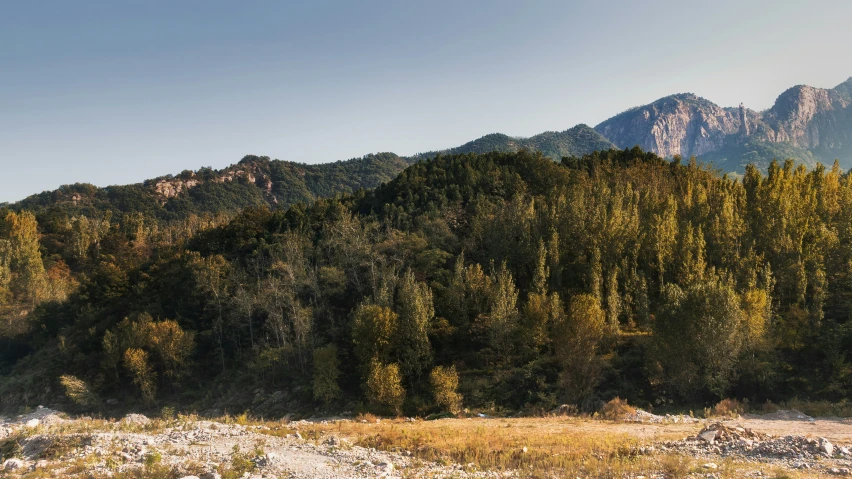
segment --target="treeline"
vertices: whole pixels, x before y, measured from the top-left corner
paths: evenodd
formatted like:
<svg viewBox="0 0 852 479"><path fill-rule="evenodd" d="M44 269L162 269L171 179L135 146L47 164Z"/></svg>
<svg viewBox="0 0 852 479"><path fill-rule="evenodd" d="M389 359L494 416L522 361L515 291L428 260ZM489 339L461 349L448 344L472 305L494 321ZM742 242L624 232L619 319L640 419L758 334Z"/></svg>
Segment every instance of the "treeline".
<svg viewBox="0 0 852 479"><path fill-rule="evenodd" d="M695 163L669 162L637 148L566 158L559 164L530 152L443 156L417 163L381 187L274 211L264 207L247 208L230 221L189 225L184 236L142 235L132 222L104 217L82 226L69 219L62 233L40 234L46 228L25 212L7 212L0 232L0 298L20 315L7 314L0 399L5 407L57 399L60 375L70 397L85 397L86 408L101 407L103 398L119 397L121 402L243 409L269 414L323 407L332 410L356 407L387 413L425 414L462 408L551 408L566 402L588 410L617 395L639 405L712 402L727 396L759 401L798 398L840 400L852 392L850 370L852 269L852 178L839 170L772 163L765 174L750 166L741 180L730 179Z"/></svg>

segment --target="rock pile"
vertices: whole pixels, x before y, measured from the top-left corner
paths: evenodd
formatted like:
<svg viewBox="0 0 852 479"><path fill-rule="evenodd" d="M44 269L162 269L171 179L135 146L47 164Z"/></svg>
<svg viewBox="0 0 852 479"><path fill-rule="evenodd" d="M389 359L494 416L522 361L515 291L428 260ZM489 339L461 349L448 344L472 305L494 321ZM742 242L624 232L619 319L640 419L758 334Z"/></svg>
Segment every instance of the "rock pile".
<svg viewBox="0 0 852 479"><path fill-rule="evenodd" d="M624 416L624 420L628 422L634 422L660 424L671 423L701 423L700 419L685 415L675 415L667 414L663 416L650 413L641 409L636 409L635 412L629 413Z"/></svg>
<svg viewBox="0 0 852 479"><path fill-rule="evenodd" d="M848 447L837 447L825 438L813 438L802 436L776 436L760 433L744 427L714 423L704 428L697 434L680 441L663 443L662 450L672 450L696 457L737 457L777 464L798 469L820 468L837 475L849 475L852 456Z"/></svg>

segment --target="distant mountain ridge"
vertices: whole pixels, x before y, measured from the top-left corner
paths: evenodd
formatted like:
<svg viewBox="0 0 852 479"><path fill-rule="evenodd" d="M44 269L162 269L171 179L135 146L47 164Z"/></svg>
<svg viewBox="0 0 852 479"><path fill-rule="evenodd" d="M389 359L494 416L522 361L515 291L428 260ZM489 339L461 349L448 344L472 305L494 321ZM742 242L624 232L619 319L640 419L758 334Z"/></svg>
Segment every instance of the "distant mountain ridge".
<svg viewBox="0 0 852 479"><path fill-rule="evenodd" d="M419 159L427 159L440 154L486 153L495 151L500 152L517 152L524 149L532 151L540 151L545 156L557 161L566 156L581 156L596 151L613 149L615 145L592 128L585 124L581 124L567 130L559 132L549 131L528 138L512 137L499 133L490 134L455 148L432 152L422 153L413 157Z"/></svg>
<svg viewBox="0 0 852 479"><path fill-rule="evenodd" d="M712 161L724 170L741 171L746 163L753 162L763 165L775 157L781 160L791 157L811 166L817 162L830 163L837 159L847 166L852 165L852 78L830 90L803 85L793 87L780 94L772 108L762 112L751 110L742 105L738 108L724 108L691 93L668 96L646 105L628 110L597 125L594 129L621 149L636 145L663 156L693 156Z"/></svg>
<svg viewBox="0 0 852 479"><path fill-rule="evenodd" d="M250 206L286 207L298 202L309 203L319 198L373 188L392 179L410 164L410 160L391 153L379 153L344 161L322 164L304 164L250 155L235 164L222 169L202 168L196 171L186 170L176 175L167 175L134 184L110 186L101 188L90 184L65 185L55 190L33 195L9 206L15 209L28 209L42 216L101 215L108 210L112 215L138 213L161 220L179 220L192 215L235 213Z"/></svg>

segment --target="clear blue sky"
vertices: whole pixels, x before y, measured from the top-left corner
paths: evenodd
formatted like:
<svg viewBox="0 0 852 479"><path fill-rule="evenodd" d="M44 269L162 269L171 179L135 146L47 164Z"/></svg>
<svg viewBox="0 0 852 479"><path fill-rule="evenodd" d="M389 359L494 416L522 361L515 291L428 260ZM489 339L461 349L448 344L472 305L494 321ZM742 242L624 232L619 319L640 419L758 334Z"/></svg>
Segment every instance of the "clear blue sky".
<svg viewBox="0 0 852 479"><path fill-rule="evenodd" d="M783 90L798 83L830 88L852 76L852 3L847 0L627 1L506 0L272 1L39 0L3 2L0 29L0 201L11 201L68 183L122 184L202 166L223 167L250 153L309 163L336 161L382 150L406 154L454 146L494 131L525 137L546 130L564 130L578 123L595 124L627 108L676 92L693 92L726 106L743 102L754 109L766 109Z"/></svg>

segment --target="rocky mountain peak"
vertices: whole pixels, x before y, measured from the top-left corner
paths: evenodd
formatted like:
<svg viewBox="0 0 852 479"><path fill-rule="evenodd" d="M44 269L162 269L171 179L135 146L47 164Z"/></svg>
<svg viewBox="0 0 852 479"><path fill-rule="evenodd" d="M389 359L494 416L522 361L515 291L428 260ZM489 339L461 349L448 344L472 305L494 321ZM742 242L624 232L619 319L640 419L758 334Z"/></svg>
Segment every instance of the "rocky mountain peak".
<svg viewBox="0 0 852 479"><path fill-rule="evenodd" d="M740 129L739 115L735 112L728 111L711 102L692 93L683 93L662 98L646 106L629 110L598 125L596 131L612 141L620 148L627 148L636 145L664 156L682 155L687 156L696 155L721 148L727 135L737 133Z"/></svg>
<svg viewBox="0 0 852 479"><path fill-rule="evenodd" d="M634 108L613 117L595 127L596 131L621 148L628 148L636 145L663 156L700 156L733 163L733 169L740 169L743 161L768 160L762 156L795 153L798 160L813 163L818 159L829 164L836 158L849 162L852 157L852 83L851 78L831 90L804 85L797 85L784 91L769 110L758 112L741 105L737 108L723 108L693 93L682 93L661 98L647 105Z"/></svg>

